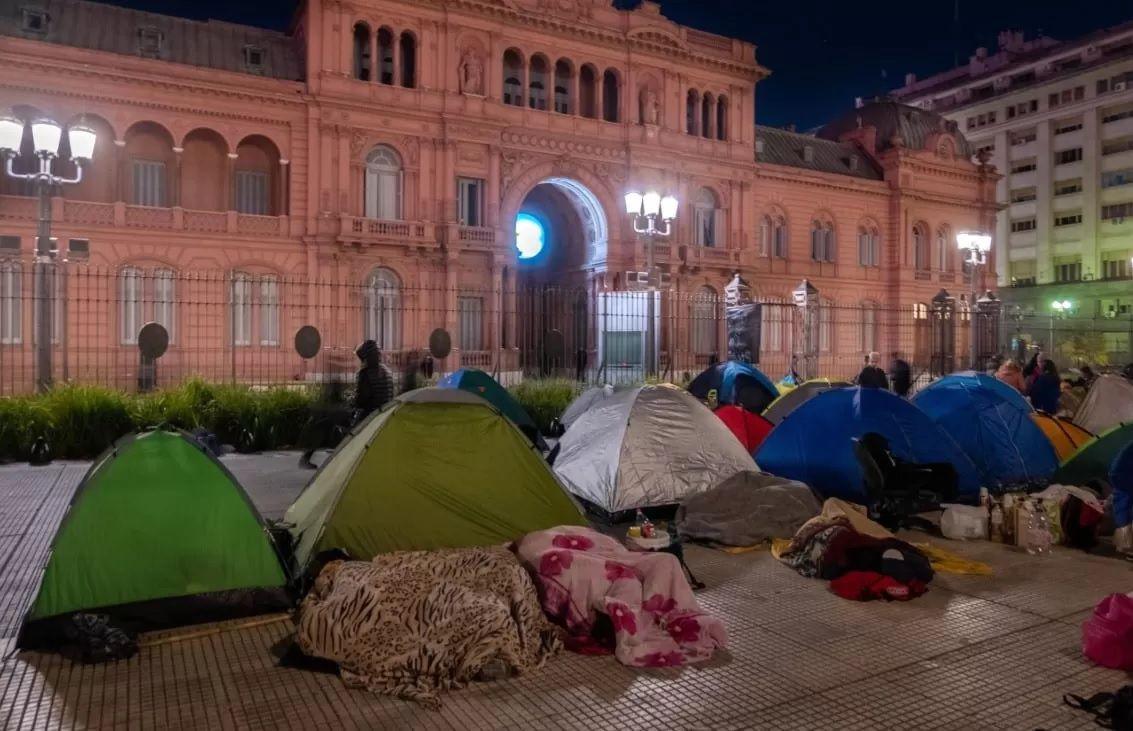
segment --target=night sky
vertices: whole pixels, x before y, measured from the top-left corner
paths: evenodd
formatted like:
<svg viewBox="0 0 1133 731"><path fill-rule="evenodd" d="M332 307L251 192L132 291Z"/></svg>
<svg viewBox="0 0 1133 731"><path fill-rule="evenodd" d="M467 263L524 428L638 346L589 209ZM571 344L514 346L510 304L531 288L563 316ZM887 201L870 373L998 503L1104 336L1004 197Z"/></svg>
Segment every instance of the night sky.
<svg viewBox="0 0 1133 731"><path fill-rule="evenodd" d="M951 68L957 58L964 63L978 45L995 50L997 33L1008 28L1024 30L1030 38L1040 31L1057 39L1069 39L1095 29L1133 20L1129 3L1112 0L875 0L869 3L838 0L662 0L662 13L676 22L756 43L758 60L772 71L772 76L757 87L757 122L780 126L794 123L801 131L823 124L852 105L855 96L869 97L901 85L907 71L923 76ZM208 17L278 29L287 28L297 3L293 0L263 0L243 3L230 0L117 0L115 4L200 19ZM634 6L637 0L615 0L619 7Z"/></svg>

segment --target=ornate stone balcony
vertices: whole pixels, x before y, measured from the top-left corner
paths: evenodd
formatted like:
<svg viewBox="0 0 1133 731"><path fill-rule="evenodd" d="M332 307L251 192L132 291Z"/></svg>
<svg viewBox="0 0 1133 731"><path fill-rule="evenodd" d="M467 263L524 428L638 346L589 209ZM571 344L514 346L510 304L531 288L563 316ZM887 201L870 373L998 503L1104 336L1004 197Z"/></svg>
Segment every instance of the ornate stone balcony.
<svg viewBox="0 0 1133 731"><path fill-rule="evenodd" d="M338 236L340 243L378 244L387 243L410 244L420 246L437 246L436 232L433 225L427 222L374 219L345 215L341 215Z"/></svg>

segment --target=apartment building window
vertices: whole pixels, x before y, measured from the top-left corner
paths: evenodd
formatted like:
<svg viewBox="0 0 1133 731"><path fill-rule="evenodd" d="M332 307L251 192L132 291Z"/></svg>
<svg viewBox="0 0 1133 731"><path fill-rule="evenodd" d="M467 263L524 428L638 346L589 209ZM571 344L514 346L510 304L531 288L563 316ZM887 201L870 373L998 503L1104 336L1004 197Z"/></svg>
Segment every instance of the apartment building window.
<svg viewBox="0 0 1133 731"><path fill-rule="evenodd" d="M1010 172L1013 174L1019 174L1036 170L1037 166L1034 157L1026 160L1017 161L1012 164Z"/></svg>
<svg viewBox="0 0 1133 731"><path fill-rule="evenodd" d="M1102 268L1102 274L1104 279L1126 279L1130 277L1130 251L1124 251L1122 252L1108 252L1103 255Z"/></svg>
<svg viewBox="0 0 1133 731"><path fill-rule="evenodd" d="M1056 181L1054 185L1054 196L1060 196L1077 193L1082 191L1082 184L1081 179L1069 179L1071 180Z"/></svg>
<svg viewBox="0 0 1133 731"><path fill-rule="evenodd" d="M1054 221L1054 227L1061 227L1075 225L1082 223L1082 212L1077 212L1075 213L1065 213L1055 216Z"/></svg>
<svg viewBox="0 0 1133 731"><path fill-rule="evenodd" d="M458 217L461 225L477 227L483 225L483 195L484 181L480 179L462 178L457 179L458 189Z"/></svg>
<svg viewBox="0 0 1133 731"><path fill-rule="evenodd" d="M1011 222L1011 232L1022 232L1034 230L1036 227L1036 222L1034 218L1015 220Z"/></svg>
<svg viewBox="0 0 1133 731"><path fill-rule="evenodd" d="M235 171L236 205L236 210L241 213L255 215L267 215L269 211L269 181L268 174L264 172L243 170Z"/></svg>
<svg viewBox="0 0 1133 731"><path fill-rule="evenodd" d="M1103 156L1105 156L1133 150L1133 137L1120 138L1120 139L1105 141L1103 142L1102 151Z"/></svg>
<svg viewBox="0 0 1133 731"><path fill-rule="evenodd" d="M1098 94L1103 94L1111 92L1122 91L1133 86L1133 71L1127 71L1106 79L1097 80L1096 90Z"/></svg>
<svg viewBox="0 0 1133 731"><path fill-rule="evenodd" d="M1080 120L1072 120L1058 123L1054 130L1055 135L1060 135L1070 133L1079 130L1083 128L1083 122Z"/></svg>
<svg viewBox="0 0 1133 731"><path fill-rule="evenodd" d="M1103 110L1102 123L1106 124L1133 117L1133 104L1125 104L1120 106Z"/></svg>
<svg viewBox="0 0 1133 731"><path fill-rule="evenodd" d="M993 143L989 143L976 148L976 156L979 156L985 153L989 155L993 154L995 150L995 146L994 141Z"/></svg>
<svg viewBox="0 0 1133 731"><path fill-rule="evenodd" d="M1073 259L1075 260L1062 260L1055 263L1055 282L1076 282L1081 280L1081 260Z"/></svg>
<svg viewBox="0 0 1133 731"><path fill-rule="evenodd" d="M1122 170L1107 172L1103 173L1101 177L1101 186L1103 189L1133 184L1133 169L1126 169Z"/></svg>
<svg viewBox="0 0 1133 731"><path fill-rule="evenodd" d="M1073 163L1082 160L1082 148L1078 147L1064 150L1056 151L1055 156L1055 164L1058 165Z"/></svg>
<svg viewBox="0 0 1133 731"><path fill-rule="evenodd" d="M132 160L132 166L133 176L132 203L136 205L161 207L165 205L165 163L160 161Z"/></svg>
<svg viewBox="0 0 1133 731"><path fill-rule="evenodd" d="M1065 89L1060 92L1050 94L1048 98L1048 106L1053 109L1077 101L1084 99L1084 86L1080 86L1069 89Z"/></svg>
<svg viewBox="0 0 1133 731"><path fill-rule="evenodd" d="M458 303L460 346L464 351L476 351L483 350L483 298L479 297L463 296L458 298Z"/></svg>
<svg viewBox="0 0 1133 731"><path fill-rule="evenodd" d="M986 113L967 118L967 129L979 128L996 123L996 111L991 111Z"/></svg>
<svg viewBox="0 0 1133 731"><path fill-rule="evenodd" d="M1011 136L1011 145L1016 146L1023 145L1035 141L1037 138L1037 131L1033 128L1015 133Z"/></svg>
<svg viewBox="0 0 1133 731"><path fill-rule="evenodd" d="M1033 201L1037 198L1036 188L1032 187L1027 188L1011 190L1011 203L1021 203Z"/></svg>
<svg viewBox="0 0 1133 731"><path fill-rule="evenodd" d="M1031 100L1008 106L1006 110L1006 115L1008 119L1024 116L1031 113L1037 112L1038 108L1038 99Z"/></svg>
<svg viewBox="0 0 1133 731"><path fill-rule="evenodd" d="M1106 205L1102 206L1101 215L1102 220L1113 220L1122 221L1126 218L1133 216L1133 202L1127 202L1118 204Z"/></svg>
<svg viewBox="0 0 1133 731"><path fill-rule="evenodd" d="M1013 286L1032 286L1037 283L1036 272L1036 261L1032 259L1011 262L1010 266L1011 282Z"/></svg>

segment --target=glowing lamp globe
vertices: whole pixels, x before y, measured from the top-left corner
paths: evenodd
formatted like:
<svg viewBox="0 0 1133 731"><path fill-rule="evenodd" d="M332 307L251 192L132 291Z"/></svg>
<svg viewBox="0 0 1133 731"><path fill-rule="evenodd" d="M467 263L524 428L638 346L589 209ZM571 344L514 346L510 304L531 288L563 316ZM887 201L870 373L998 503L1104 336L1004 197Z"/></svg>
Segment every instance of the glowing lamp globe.
<svg viewBox="0 0 1133 731"><path fill-rule="evenodd" d="M522 213L517 216L516 223L516 247L518 251L518 258L522 260L534 258L542 252L545 246L545 232L543 224L535 217L529 214Z"/></svg>

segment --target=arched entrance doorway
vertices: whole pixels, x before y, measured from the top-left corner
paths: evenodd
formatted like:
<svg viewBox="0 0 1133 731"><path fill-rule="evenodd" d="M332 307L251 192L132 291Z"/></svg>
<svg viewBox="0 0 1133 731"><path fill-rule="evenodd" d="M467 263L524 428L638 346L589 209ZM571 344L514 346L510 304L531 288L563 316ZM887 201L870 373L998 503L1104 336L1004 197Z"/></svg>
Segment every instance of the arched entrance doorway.
<svg viewBox="0 0 1133 731"><path fill-rule="evenodd" d="M594 360L595 324L591 276L597 263L605 261L608 244L608 225L606 213L595 195L587 186L572 178L550 176L533 185L519 204L514 220L515 242L517 338L522 368L528 372L583 377Z"/></svg>

